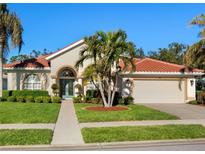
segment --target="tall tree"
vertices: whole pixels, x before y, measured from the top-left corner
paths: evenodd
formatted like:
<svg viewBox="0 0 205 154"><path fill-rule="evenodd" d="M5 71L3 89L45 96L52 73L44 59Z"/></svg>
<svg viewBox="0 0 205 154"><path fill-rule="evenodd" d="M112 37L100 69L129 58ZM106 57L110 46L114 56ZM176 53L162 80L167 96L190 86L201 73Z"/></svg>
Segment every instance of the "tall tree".
<svg viewBox="0 0 205 154"><path fill-rule="evenodd" d="M178 64L183 64L183 57L186 51L187 47L186 45L174 42L170 44L169 43L168 48L159 48L158 51L152 51L148 53L148 57L164 61Z"/></svg>
<svg viewBox="0 0 205 154"><path fill-rule="evenodd" d="M124 62L125 68L124 66L124 70L128 71L133 68L135 68L134 66L133 59L135 56L135 47L133 43L127 41L127 36L125 32L121 30L117 30L119 31L105 33L101 31L97 32L93 36L87 37L85 38L85 42L86 46L85 47L80 53L80 57L75 66L77 68L82 67L85 62L85 61L89 60L93 63L92 64L88 66L86 74L92 67L92 73L96 74L94 75L96 79L94 82L97 87L99 90L105 107L109 107L113 105L114 96L117 89L118 74L120 70L118 63L120 59ZM87 76L90 77L89 73Z"/></svg>
<svg viewBox="0 0 205 154"><path fill-rule="evenodd" d="M197 16L191 21L191 25L197 25L201 28L203 29L199 32L199 36L203 39L205 39L205 15L204 14L200 14L202 15Z"/></svg>
<svg viewBox="0 0 205 154"><path fill-rule="evenodd" d="M190 67L196 67L201 69L205 69L205 16L204 14L200 14L202 15L197 16L192 20L190 24L193 25L198 25L198 26L203 29L199 32L199 37L200 35L201 39L200 41L195 43L191 46L188 49L185 56L184 57L185 64Z"/></svg>
<svg viewBox="0 0 205 154"><path fill-rule="evenodd" d="M53 53L46 49L43 49L43 52L38 50L33 50L28 54L18 54L17 56L13 56L10 58L10 62L23 61L28 59L37 58L38 56L45 55Z"/></svg>
<svg viewBox="0 0 205 154"><path fill-rule="evenodd" d="M136 57L139 58L144 58L145 56L144 50L141 48L137 48L136 51Z"/></svg>
<svg viewBox="0 0 205 154"><path fill-rule="evenodd" d="M11 47L15 48L18 47L20 53L21 48L23 44L22 34L23 32L23 28L21 23L20 20L15 13L9 11L6 4L0 4L0 97L2 97L2 87L3 67L3 55L7 53L9 50L9 40L11 40Z"/></svg>
<svg viewBox="0 0 205 154"><path fill-rule="evenodd" d="M191 67L199 68L201 69L205 69L205 42L204 40L200 40L200 41L194 44L188 48L184 57L184 61L186 65L186 66Z"/></svg>

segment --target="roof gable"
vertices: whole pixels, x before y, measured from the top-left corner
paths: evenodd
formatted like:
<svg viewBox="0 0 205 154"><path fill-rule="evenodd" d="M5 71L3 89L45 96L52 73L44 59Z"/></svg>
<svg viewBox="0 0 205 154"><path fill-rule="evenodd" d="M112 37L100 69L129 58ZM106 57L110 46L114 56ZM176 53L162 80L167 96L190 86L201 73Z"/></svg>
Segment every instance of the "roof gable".
<svg viewBox="0 0 205 154"><path fill-rule="evenodd" d="M62 54L75 47L84 43L84 40L82 39L78 41L68 45L68 46L65 47L53 53L47 57L46 56L46 60L50 60Z"/></svg>

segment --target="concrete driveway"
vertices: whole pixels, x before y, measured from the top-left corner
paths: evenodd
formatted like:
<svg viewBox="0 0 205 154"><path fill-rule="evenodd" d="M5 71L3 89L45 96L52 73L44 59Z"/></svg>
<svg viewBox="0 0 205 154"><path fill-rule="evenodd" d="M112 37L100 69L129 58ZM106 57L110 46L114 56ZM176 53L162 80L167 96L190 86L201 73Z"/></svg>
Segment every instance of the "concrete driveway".
<svg viewBox="0 0 205 154"><path fill-rule="evenodd" d="M154 103L150 104L142 104L145 106L156 109L160 111L165 112L170 114L175 115L182 119L205 119L205 106L192 105L188 104L167 104Z"/></svg>

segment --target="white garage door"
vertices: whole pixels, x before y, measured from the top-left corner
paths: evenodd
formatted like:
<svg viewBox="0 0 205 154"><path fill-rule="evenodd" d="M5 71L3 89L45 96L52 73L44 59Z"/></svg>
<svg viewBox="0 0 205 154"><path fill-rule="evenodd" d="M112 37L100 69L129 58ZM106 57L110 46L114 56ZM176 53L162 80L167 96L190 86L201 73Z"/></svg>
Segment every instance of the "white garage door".
<svg viewBox="0 0 205 154"><path fill-rule="evenodd" d="M176 80L136 80L134 81L133 96L135 100L135 103L183 103L185 102L184 81Z"/></svg>

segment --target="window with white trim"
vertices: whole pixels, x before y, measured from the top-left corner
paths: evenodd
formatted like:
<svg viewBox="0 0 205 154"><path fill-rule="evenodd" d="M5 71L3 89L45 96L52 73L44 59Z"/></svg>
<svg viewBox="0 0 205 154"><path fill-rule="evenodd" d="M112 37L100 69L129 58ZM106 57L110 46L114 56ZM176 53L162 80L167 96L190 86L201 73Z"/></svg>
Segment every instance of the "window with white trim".
<svg viewBox="0 0 205 154"><path fill-rule="evenodd" d="M28 75L24 81L24 89L27 90L40 90L41 88L41 83L39 77L35 74L30 74L32 75Z"/></svg>

